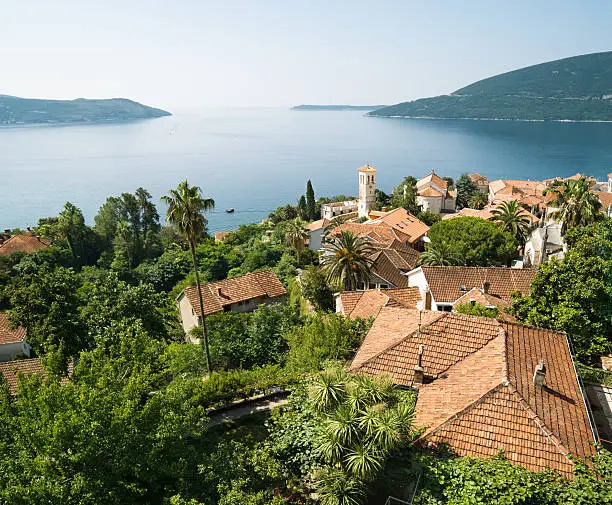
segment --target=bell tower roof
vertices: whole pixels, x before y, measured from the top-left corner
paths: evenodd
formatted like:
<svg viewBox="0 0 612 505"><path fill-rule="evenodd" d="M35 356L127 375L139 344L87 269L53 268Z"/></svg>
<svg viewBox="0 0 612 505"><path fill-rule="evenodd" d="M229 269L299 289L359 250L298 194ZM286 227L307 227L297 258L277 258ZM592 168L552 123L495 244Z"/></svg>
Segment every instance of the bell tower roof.
<svg viewBox="0 0 612 505"><path fill-rule="evenodd" d="M372 173L373 171L375 174L376 170L374 167L373 167L367 164L358 169L359 172L368 172Z"/></svg>

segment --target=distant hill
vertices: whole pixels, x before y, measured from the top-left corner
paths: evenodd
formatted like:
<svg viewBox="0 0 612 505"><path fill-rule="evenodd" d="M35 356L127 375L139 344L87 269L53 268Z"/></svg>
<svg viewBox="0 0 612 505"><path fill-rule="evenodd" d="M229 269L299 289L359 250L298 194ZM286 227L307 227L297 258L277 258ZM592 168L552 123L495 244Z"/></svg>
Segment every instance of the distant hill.
<svg viewBox="0 0 612 505"><path fill-rule="evenodd" d="M371 111L385 107L385 105L321 105L299 105L291 108L291 110L308 111L347 111L351 110L366 111Z"/></svg>
<svg viewBox="0 0 612 505"><path fill-rule="evenodd" d="M505 73L475 82L450 94L401 103L369 112L369 116L492 119L538 120L612 121L612 52L602 52L572 57L540 64Z"/></svg>
<svg viewBox="0 0 612 505"><path fill-rule="evenodd" d="M5 95L0 95L0 125L37 124L93 123L134 120L138 119L153 118L172 115L169 112L159 109L146 106L134 101L122 98L108 99L94 99L58 100L28 99Z"/></svg>

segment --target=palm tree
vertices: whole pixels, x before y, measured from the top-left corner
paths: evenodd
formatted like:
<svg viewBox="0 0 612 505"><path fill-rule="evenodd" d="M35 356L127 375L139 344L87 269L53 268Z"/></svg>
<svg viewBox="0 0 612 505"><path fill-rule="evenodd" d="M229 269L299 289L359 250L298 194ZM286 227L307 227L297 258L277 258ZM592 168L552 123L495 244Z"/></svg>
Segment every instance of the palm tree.
<svg viewBox="0 0 612 505"><path fill-rule="evenodd" d="M446 242L442 242L435 245L431 243L427 244L424 252L420 256L420 264L427 266L455 266L460 265L463 263L457 252Z"/></svg>
<svg viewBox="0 0 612 505"><path fill-rule="evenodd" d="M296 252L297 262L300 263L300 254L305 246L305 241L311 236L305 226L305 222L299 218L296 219L288 222L285 234L285 242L287 246L293 248Z"/></svg>
<svg viewBox="0 0 612 505"><path fill-rule="evenodd" d="M519 244L523 247L527 240L529 232L530 219L524 209L520 207L517 200L504 202L496 208L491 211L492 216L489 219L497 224L502 232L507 232L514 236Z"/></svg>
<svg viewBox="0 0 612 505"><path fill-rule="evenodd" d="M168 195L161 198L168 206L166 220L171 224L175 225L181 235L185 238L189 245L195 274L197 291L199 298L200 311L202 315L202 334L208 374L211 370L211 364L208 343L203 299L197 265L196 248L198 242L205 230L207 222L202 213L213 209L215 204L213 198L203 198L200 186L191 186L185 181L180 182L176 189L169 190Z"/></svg>
<svg viewBox="0 0 612 505"><path fill-rule="evenodd" d="M486 206L488 202L488 198L486 194L481 191L477 191L477 192L473 194L469 201L469 207L474 209L481 210Z"/></svg>
<svg viewBox="0 0 612 505"><path fill-rule="evenodd" d="M555 184L546 190L544 194L552 194L553 198L549 203L549 207L557 209L550 213L551 218L561 221L563 235L569 227L584 226L592 223L600 218L601 203L598 197L590 189L590 182L583 176L577 180L567 180L559 184Z"/></svg>
<svg viewBox="0 0 612 505"><path fill-rule="evenodd" d="M321 260L323 267L327 273L327 277L329 282L340 284L343 290L356 290L360 281L366 281L369 277L372 260L370 256L374 251L371 245L365 240L351 232L346 231L342 231L339 236L329 239L325 245Z"/></svg>

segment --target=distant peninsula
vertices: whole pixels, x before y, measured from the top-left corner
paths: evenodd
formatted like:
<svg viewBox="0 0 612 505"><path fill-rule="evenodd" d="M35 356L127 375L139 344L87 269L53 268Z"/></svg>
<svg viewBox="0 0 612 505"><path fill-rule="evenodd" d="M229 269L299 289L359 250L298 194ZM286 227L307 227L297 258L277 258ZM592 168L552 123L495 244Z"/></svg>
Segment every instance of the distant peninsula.
<svg viewBox="0 0 612 505"><path fill-rule="evenodd" d="M300 105L292 107L291 110L306 111L348 111L352 110L359 111L373 111L387 106L383 105L308 105L302 104L304 105Z"/></svg>
<svg viewBox="0 0 612 505"><path fill-rule="evenodd" d="M612 51L571 57L531 66L483 79L450 94L401 103L371 111L367 116L446 119L476 119L542 121L612 121Z"/></svg>
<svg viewBox="0 0 612 505"><path fill-rule="evenodd" d="M102 99L51 100L22 98L0 94L0 125L70 124L87 123L100 123L124 121L170 116L171 113L160 109L149 107L134 101L122 98Z"/></svg>

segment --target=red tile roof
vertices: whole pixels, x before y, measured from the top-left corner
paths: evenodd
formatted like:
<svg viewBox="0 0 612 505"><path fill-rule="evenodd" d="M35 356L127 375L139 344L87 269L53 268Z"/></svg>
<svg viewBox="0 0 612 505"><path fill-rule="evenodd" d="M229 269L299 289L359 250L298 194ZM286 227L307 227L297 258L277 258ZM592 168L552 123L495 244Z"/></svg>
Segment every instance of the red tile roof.
<svg viewBox="0 0 612 505"><path fill-rule="evenodd" d="M16 329L12 329L7 312L0 312L0 344L6 344L11 343L22 342L26 337L26 330L21 327L17 327Z"/></svg>
<svg viewBox="0 0 612 505"><path fill-rule="evenodd" d="M412 385L419 344L424 346L422 361L427 382L419 387L415 424L427 428L422 437L423 442L449 444L458 454L482 457L492 456L502 449L510 461L535 471L551 468L567 476L574 470L568 454L582 458L594 454L594 436L565 335L558 332L489 319L444 312L415 328L416 311L383 308L367 336L350 369L374 375L388 373L398 385ZM535 367L541 359L546 365L546 375L543 387L535 387L532 380ZM423 312L422 317L431 318L434 312Z"/></svg>
<svg viewBox="0 0 612 505"><path fill-rule="evenodd" d="M510 305L510 302L492 294L484 291L482 288L474 287L459 298L453 303L453 307L460 304L473 302L487 307L504 307Z"/></svg>
<svg viewBox="0 0 612 505"><path fill-rule="evenodd" d="M232 231L217 231L219 232L215 232L214 239L215 237L215 241L219 242L223 241L226 237L232 233Z"/></svg>
<svg viewBox="0 0 612 505"><path fill-rule="evenodd" d="M376 172L376 169L373 167L367 164L358 169L359 172Z"/></svg>
<svg viewBox="0 0 612 505"><path fill-rule="evenodd" d="M43 248L49 247L50 243L46 240L32 235L15 235L0 244L0 256L7 256L16 252L21 252L30 253Z"/></svg>
<svg viewBox="0 0 612 505"><path fill-rule="evenodd" d="M17 393L18 377L19 374L41 373L46 373L43 364L39 358L35 358L31 359L17 360L0 363L0 372L4 377L8 384L11 394L15 395Z"/></svg>
<svg viewBox="0 0 612 505"><path fill-rule="evenodd" d="M432 170L432 172L423 178L417 181L416 185L419 187L431 182L439 187L444 190L448 189L448 185L445 180L441 178Z"/></svg>
<svg viewBox="0 0 612 505"><path fill-rule="evenodd" d="M423 190L418 192L418 195L424 197L444 197L444 194L441 192L432 187L428 187Z"/></svg>
<svg viewBox="0 0 612 505"><path fill-rule="evenodd" d="M535 275L535 268L516 269L497 267L472 267L450 266L446 267L430 266L421 266L433 298L437 303L452 303L465 294L460 287L464 286L468 291L475 287L483 287L485 283L489 283L488 292L493 295L507 302L511 302L510 294L515 291L525 294L529 294L530 284Z"/></svg>
<svg viewBox="0 0 612 505"><path fill-rule="evenodd" d="M396 230L384 224L371 222L365 223L344 223L334 228L330 232L331 237L338 235L343 231L349 232L366 239L373 243L387 246L397 240L401 242L406 242L410 240L410 236L405 233Z"/></svg>
<svg viewBox="0 0 612 505"><path fill-rule="evenodd" d="M415 216L400 207L370 222L372 225L381 223L386 225L401 233L408 235L410 244L415 243L429 231L429 227Z"/></svg>
<svg viewBox="0 0 612 505"><path fill-rule="evenodd" d="M602 205L602 210L607 210L611 205L612 207L612 193L608 192L595 192L595 193L598 197Z"/></svg>
<svg viewBox="0 0 612 505"><path fill-rule="evenodd" d="M205 314L209 315L222 310L224 306L261 297L273 298L286 295L287 291L271 269L247 274L243 276L202 285L201 290L203 297ZM187 287L184 292L196 314L201 317L198 294L196 287Z"/></svg>
<svg viewBox="0 0 612 505"><path fill-rule="evenodd" d="M489 182L488 178L478 173L471 173L473 174L469 174L469 176L473 183L477 184L479 182L488 184Z"/></svg>
<svg viewBox="0 0 612 505"><path fill-rule="evenodd" d="M400 307L412 309L417 309L417 303L421 301L420 290L415 287L407 287L409 288L356 291L345 291L340 293L340 296L343 308L343 314L351 318L363 318L376 317L379 313L382 307Z"/></svg>
<svg viewBox="0 0 612 505"><path fill-rule="evenodd" d="M309 231L313 231L325 228L326 227L331 223L331 220L325 219L327 218L323 218L316 221L309 223L306 227Z"/></svg>

